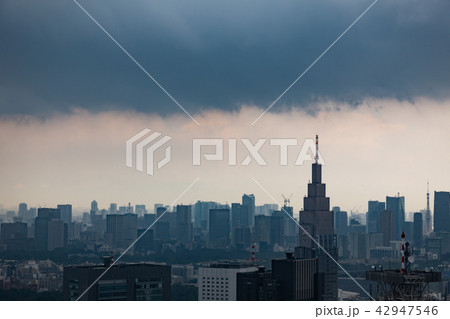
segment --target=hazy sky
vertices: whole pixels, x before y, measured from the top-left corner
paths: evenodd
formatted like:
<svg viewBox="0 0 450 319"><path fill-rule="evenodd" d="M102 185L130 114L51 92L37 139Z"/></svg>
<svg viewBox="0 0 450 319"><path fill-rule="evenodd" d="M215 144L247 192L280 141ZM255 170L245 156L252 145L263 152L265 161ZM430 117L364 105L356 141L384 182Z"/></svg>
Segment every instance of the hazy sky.
<svg viewBox="0 0 450 319"><path fill-rule="evenodd" d="M365 213L369 199L384 200L386 195L405 194L407 211L416 211L425 207L426 181L430 181L431 190L450 190L449 149L450 87L450 2L443 0L416 0L380 1L254 126L249 125L373 1L320 0L316 1L79 1L201 124L196 126L72 1L42 1L0 0L0 203L5 207L14 207L23 201L33 206L66 203L86 207L95 198L104 209L112 202L138 204L171 203L196 177L201 179L180 201L193 204L198 199L237 203L243 193L255 193L259 204L272 202L250 178L255 178L281 203L281 194L291 195L295 210L301 209L310 173L310 161L299 167L292 165L301 147L290 147L289 166L278 166L278 149L266 143L261 151L268 160L268 166L227 167L226 162L209 162L199 167L192 167L192 138L248 138L254 142L259 138L296 138L301 141L319 134L322 154L325 160L324 177L332 205ZM171 136L172 162L151 177L125 166L125 141L146 127ZM238 142L238 160L248 155Z"/></svg>

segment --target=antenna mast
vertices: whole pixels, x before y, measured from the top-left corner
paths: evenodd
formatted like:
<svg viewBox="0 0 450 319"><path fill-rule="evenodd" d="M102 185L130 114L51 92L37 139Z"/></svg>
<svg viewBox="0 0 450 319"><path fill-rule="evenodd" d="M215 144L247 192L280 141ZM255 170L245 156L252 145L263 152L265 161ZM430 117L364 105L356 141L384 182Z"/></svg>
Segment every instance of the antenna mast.
<svg viewBox="0 0 450 319"><path fill-rule="evenodd" d="M317 133L316 135L316 150L315 159L315 163L318 164L319 158L318 152L319 150L319 139Z"/></svg>

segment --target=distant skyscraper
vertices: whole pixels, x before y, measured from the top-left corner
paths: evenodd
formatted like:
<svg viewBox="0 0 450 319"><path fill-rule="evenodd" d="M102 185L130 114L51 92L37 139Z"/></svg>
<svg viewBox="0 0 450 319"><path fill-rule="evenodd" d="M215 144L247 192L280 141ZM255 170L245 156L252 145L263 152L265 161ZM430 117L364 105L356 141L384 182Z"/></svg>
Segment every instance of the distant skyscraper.
<svg viewBox="0 0 450 319"><path fill-rule="evenodd" d="M402 233L404 229L405 215L405 200L404 196L391 197L387 196L386 199L386 208L387 210L391 210L394 214L395 222L395 226L394 239L397 240L401 240L401 233Z"/></svg>
<svg viewBox="0 0 450 319"><path fill-rule="evenodd" d="M369 201L368 204L368 212L366 218L367 233L379 233L380 231L380 222L381 212L382 212L386 209L385 204L384 202L374 201Z"/></svg>
<svg viewBox="0 0 450 319"><path fill-rule="evenodd" d="M346 211L342 211L338 208L339 209L334 209L337 207L334 207L333 210L334 215L335 233L339 235L347 235L349 230L348 229L348 215Z"/></svg>
<svg viewBox="0 0 450 319"><path fill-rule="evenodd" d="M238 227L249 227L249 210L250 210L248 206L239 204L240 203L232 203L231 212L231 225L233 230L237 228Z"/></svg>
<svg viewBox="0 0 450 319"><path fill-rule="evenodd" d="M19 205L18 216L23 219L24 221L27 213L28 208L27 210L27 204L25 203L20 203Z"/></svg>
<svg viewBox="0 0 450 319"><path fill-rule="evenodd" d="M64 204L66 205L58 205L57 207L60 211L61 216L61 220L65 223L68 224L72 222L72 205L68 204Z"/></svg>
<svg viewBox="0 0 450 319"><path fill-rule="evenodd" d="M423 218L422 213L414 213L414 235L413 240L414 248L418 249L423 247Z"/></svg>
<svg viewBox="0 0 450 319"><path fill-rule="evenodd" d="M326 195L326 186L322 181L322 166L319 162L318 149L318 138L316 135L316 150L315 163L312 164L312 182L308 184L308 196L304 198L303 206L304 210L300 212L300 223L304 230L311 236L337 261L337 256L336 237L334 234L334 215L330 208L330 200ZM325 287L323 300L337 300L337 265L311 238L300 228L299 240L300 246L315 249L317 257L319 258L319 272L325 274Z"/></svg>
<svg viewBox="0 0 450 319"><path fill-rule="evenodd" d="M210 209L219 208L223 208L218 203L210 201L206 202L207 201L197 201L194 207L194 227L199 227L205 230L208 229L209 225L209 213Z"/></svg>
<svg viewBox="0 0 450 319"><path fill-rule="evenodd" d="M124 215L114 214L108 214L106 217L106 224L107 226L105 236L105 243L110 245L111 249L122 248L125 246L124 239Z"/></svg>
<svg viewBox="0 0 450 319"><path fill-rule="evenodd" d="M427 236L428 235L432 232L432 221L430 205L429 192L429 182L427 182L427 204L425 214L423 214L424 224L424 232Z"/></svg>
<svg viewBox="0 0 450 319"><path fill-rule="evenodd" d="M270 218L270 244L273 245L277 244L282 247L284 247L285 243L285 231L286 213L285 213L281 211L275 211Z"/></svg>
<svg viewBox="0 0 450 319"><path fill-rule="evenodd" d="M138 215L136 214L126 214L124 215L123 216L123 235L124 245L126 248L128 247L136 240L137 236L137 227Z"/></svg>
<svg viewBox="0 0 450 319"><path fill-rule="evenodd" d="M177 205L176 212L176 234L177 240L186 245L192 241L192 205Z"/></svg>
<svg viewBox="0 0 450 319"><path fill-rule="evenodd" d="M211 246L218 248L224 248L230 245L230 209L210 209L209 226L209 242Z"/></svg>
<svg viewBox="0 0 450 319"><path fill-rule="evenodd" d="M34 237L35 247L40 250L52 250L56 248L60 248L65 246L67 242L68 231L67 224L61 221L60 216L60 210L53 208L38 208L38 216L35 220L35 233Z"/></svg>
<svg viewBox="0 0 450 319"><path fill-rule="evenodd" d="M249 208L249 223L250 227L253 227L255 222L254 218L255 216L255 196L252 194L244 194L242 197L242 205L248 206Z"/></svg>
<svg viewBox="0 0 450 319"><path fill-rule="evenodd" d="M257 215L256 217L255 215L254 235L254 239L257 244L264 243L269 244L270 242L271 219L271 217L269 216L261 215Z"/></svg>
<svg viewBox="0 0 450 319"><path fill-rule="evenodd" d="M146 205L135 205L135 213L139 216L143 216L146 212Z"/></svg>
<svg viewBox="0 0 450 319"><path fill-rule="evenodd" d="M98 204L96 200L93 200L91 203L91 211L96 211L94 212L98 211Z"/></svg>
<svg viewBox="0 0 450 319"><path fill-rule="evenodd" d="M386 210L382 212L381 211L380 220L380 231L383 235L383 245L386 247L390 246L390 241L394 240L395 238L395 223L396 225L395 215L393 211L391 210Z"/></svg>
<svg viewBox="0 0 450 319"><path fill-rule="evenodd" d="M117 204L115 203L110 203L109 212L111 214L116 214L117 212Z"/></svg>
<svg viewBox="0 0 450 319"><path fill-rule="evenodd" d="M450 192L442 191L435 191L434 194L434 232L450 232Z"/></svg>

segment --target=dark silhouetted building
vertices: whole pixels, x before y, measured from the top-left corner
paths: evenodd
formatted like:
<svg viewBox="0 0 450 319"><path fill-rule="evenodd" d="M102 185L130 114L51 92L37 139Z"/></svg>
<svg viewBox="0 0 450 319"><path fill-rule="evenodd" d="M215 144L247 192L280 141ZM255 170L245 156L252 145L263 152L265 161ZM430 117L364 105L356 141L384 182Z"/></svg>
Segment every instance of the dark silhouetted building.
<svg viewBox="0 0 450 319"><path fill-rule="evenodd" d="M285 213L281 211L274 211L272 215L271 217L270 215L270 244L273 245L278 245L284 247L285 241L285 232L286 216L287 218L286 213Z"/></svg>
<svg viewBox="0 0 450 319"><path fill-rule="evenodd" d="M235 228L242 227L249 227L249 207L245 205L242 205L238 203L232 203L231 212L231 226L234 231Z"/></svg>
<svg viewBox="0 0 450 319"><path fill-rule="evenodd" d="M190 205L177 205L176 214L176 236L177 240L186 245L192 241L192 222L191 218L192 214L191 212L192 208Z"/></svg>
<svg viewBox="0 0 450 319"><path fill-rule="evenodd" d="M254 238L255 242L261 245L261 243L265 243L267 246L270 242L271 228L271 217L269 216L262 215L258 215L253 219L255 219L254 230Z"/></svg>
<svg viewBox="0 0 450 319"><path fill-rule="evenodd" d="M242 197L242 205L248 207L249 222L248 226L253 227L255 222L255 196L252 194L244 194Z"/></svg>
<svg viewBox="0 0 450 319"><path fill-rule="evenodd" d="M157 301L170 300L171 275L171 267L167 265L154 264L150 263L141 263L137 264L118 264L111 267L80 299L84 301ZM64 268L63 281L63 294L64 300L77 300L100 275L102 275L111 264L111 257L105 257L105 262L103 265L89 266L69 266Z"/></svg>
<svg viewBox="0 0 450 319"><path fill-rule="evenodd" d="M238 250L244 250L248 249L251 245L251 232L249 227L240 227L235 229L234 228L234 232L233 239L234 247Z"/></svg>
<svg viewBox="0 0 450 319"><path fill-rule="evenodd" d="M217 248L224 248L230 245L230 209L210 209L209 226L209 242L210 246Z"/></svg>
<svg viewBox="0 0 450 319"><path fill-rule="evenodd" d="M35 221L35 228L34 241L36 249L41 250L52 250L56 248L61 248L67 246L68 230L67 224L60 220L60 210L52 208L38 208L38 215Z"/></svg>
<svg viewBox="0 0 450 319"><path fill-rule="evenodd" d="M264 267L260 266L257 271L253 272L249 272L237 273L237 284L236 301L275 301L280 300L279 293L280 295L280 282L277 280L272 278L272 271L266 271Z"/></svg>
<svg viewBox="0 0 450 319"><path fill-rule="evenodd" d="M337 267L336 263L333 259L337 261L338 256L337 251L337 241L334 232L334 214L330 209L330 200L326 195L326 186L322 181L322 165L318 163L318 158L316 155L316 161L312 165L312 182L308 184L308 196L304 198L303 206L304 210L299 213L300 224L309 235L307 235L301 228L299 231L299 246L314 250L315 252L314 257L319 258L319 268L318 273L325 273L324 289L324 293L321 299L326 300L337 300ZM324 253L324 248L328 254ZM332 259L327 255L332 255ZM310 238L315 238L315 241Z"/></svg>
<svg viewBox="0 0 450 319"><path fill-rule="evenodd" d="M122 248L125 246L124 239L124 215L114 214L108 214L106 217L106 224L105 243L109 244L111 249Z"/></svg>
<svg viewBox="0 0 450 319"><path fill-rule="evenodd" d="M132 214L128 213L123 215L123 243L125 248L129 247L137 238L137 229L138 215L136 214Z"/></svg>
<svg viewBox="0 0 450 319"><path fill-rule="evenodd" d="M401 233L402 233L404 229L405 215L405 200L404 196L391 197L387 196L386 199L386 210L391 210L394 214L395 223L394 234L394 239L397 240L401 240Z"/></svg>
<svg viewBox="0 0 450 319"><path fill-rule="evenodd" d="M434 232L450 232L450 192L442 191L435 191L434 194Z"/></svg>
<svg viewBox="0 0 450 319"><path fill-rule="evenodd" d="M374 201L369 201L368 204L368 212L366 216L366 219L367 233L379 233L380 231L380 224L381 214L386 208L385 209L385 204L384 202Z"/></svg>
<svg viewBox="0 0 450 319"><path fill-rule="evenodd" d="M394 240L395 238L395 223L396 225L395 215L393 211L389 210L384 210L386 211L381 212L380 219L380 231L383 235L383 246L387 247L390 246L390 241Z"/></svg>
<svg viewBox="0 0 450 319"><path fill-rule="evenodd" d="M276 279L279 284L280 290L279 288L278 300L286 301L315 300L321 300L326 294L325 280L324 275L319 275L319 261L315 258L306 258L302 259L294 258L291 253L286 253L286 259L280 259L272 260L272 279Z"/></svg>
<svg viewBox="0 0 450 319"><path fill-rule="evenodd" d="M415 249L419 249L423 247L423 218L422 213L414 213L414 219L413 221L414 225L414 229L413 244Z"/></svg>
<svg viewBox="0 0 450 319"><path fill-rule="evenodd" d="M63 204L65 205L58 205L57 207L60 211L60 218L64 223L69 224L72 222L72 205L68 204Z"/></svg>

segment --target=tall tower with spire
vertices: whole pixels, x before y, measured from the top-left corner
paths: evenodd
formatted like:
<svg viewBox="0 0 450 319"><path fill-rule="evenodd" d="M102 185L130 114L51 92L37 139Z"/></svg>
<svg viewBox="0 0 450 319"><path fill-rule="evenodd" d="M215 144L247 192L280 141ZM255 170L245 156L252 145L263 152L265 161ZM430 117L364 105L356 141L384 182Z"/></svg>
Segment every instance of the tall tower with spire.
<svg viewBox="0 0 450 319"><path fill-rule="evenodd" d="M303 210L299 212L300 220L300 224L304 230L300 228L299 237L299 246L312 250L313 255L319 259L319 272L324 273L325 277L324 288L322 295L323 300L337 300L337 265L335 261L337 261L337 256L336 237L334 234L334 215L330 208L330 199L326 195L326 186L322 181L322 166L319 162L318 143L318 137L316 134L316 148L315 161L312 165L312 181L308 185L308 196L304 197Z"/></svg>
<svg viewBox="0 0 450 319"><path fill-rule="evenodd" d="M424 233L427 235L431 233L432 232L431 219L431 213L429 199L429 182L427 182L427 204L425 218L425 227Z"/></svg>

